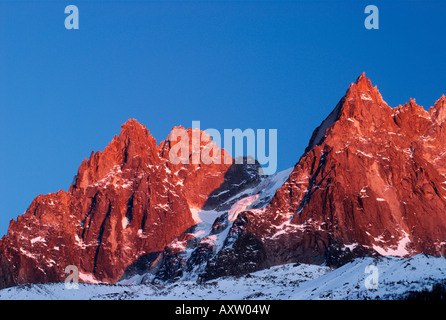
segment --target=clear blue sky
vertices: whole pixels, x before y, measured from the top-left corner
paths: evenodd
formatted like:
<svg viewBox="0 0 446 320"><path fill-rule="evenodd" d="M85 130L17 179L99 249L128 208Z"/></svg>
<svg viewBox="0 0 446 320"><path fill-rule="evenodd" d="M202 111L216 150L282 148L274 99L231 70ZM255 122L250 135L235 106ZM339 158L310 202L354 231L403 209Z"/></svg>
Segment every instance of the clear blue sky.
<svg viewBox="0 0 446 320"><path fill-rule="evenodd" d="M278 170L293 166L299 159L313 131L334 107L349 85L364 71L379 88L385 100L394 107L413 98L427 109L446 91L445 1L142 1L17 1L1 0L0 8L0 235L5 234L10 219L22 214L37 195L68 189L80 163L94 150L103 150L127 119L134 118L148 127L158 142L164 139L174 125L191 126L193 120L200 120L202 128L278 129ZM380 11L379 30L366 30L364 26L364 8L370 4L377 5ZM80 15L80 30L66 30L64 8L70 4L78 5Z"/></svg>

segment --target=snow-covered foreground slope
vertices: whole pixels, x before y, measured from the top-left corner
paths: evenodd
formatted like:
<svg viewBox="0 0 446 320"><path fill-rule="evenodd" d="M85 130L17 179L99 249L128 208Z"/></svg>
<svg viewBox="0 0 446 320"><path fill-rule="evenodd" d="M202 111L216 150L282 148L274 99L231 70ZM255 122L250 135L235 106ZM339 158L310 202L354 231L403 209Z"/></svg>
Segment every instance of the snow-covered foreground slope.
<svg viewBox="0 0 446 320"><path fill-rule="evenodd" d="M192 281L182 281L167 284L163 283L134 285L130 286L117 285L79 284L79 289L67 289L63 283L24 285L0 290L0 299L144 299L164 299L175 300L180 299L207 300L278 299L282 300L295 299L401 299L411 291L419 291L431 288L433 284L446 279L446 259L429 256L420 254L411 258L386 257L374 258L361 258L334 270L324 266L288 264L274 267L237 278L233 277L225 277L199 284ZM377 289L367 289L365 284L367 279L371 274L364 272L369 265L376 266L379 276Z"/></svg>
<svg viewBox="0 0 446 320"><path fill-rule="evenodd" d="M433 284L446 279L446 259L442 257L437 258L429 255L420 254L410 258L391 257L391 256L375 258L360 258L320 277L314 280L304 283L290 294L289 299L401 299L411 291L431 290ZM372 276L372 272L368 266L377 266L377 289L366 289L366 283L369 284L368 278Z"/></svg>

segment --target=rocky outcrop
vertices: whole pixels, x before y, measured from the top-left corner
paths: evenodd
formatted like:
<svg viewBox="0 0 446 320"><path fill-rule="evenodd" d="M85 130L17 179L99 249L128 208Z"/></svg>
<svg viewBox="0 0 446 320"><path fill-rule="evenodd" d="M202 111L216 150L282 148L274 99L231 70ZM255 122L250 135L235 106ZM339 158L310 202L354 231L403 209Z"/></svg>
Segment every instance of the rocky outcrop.
<svg viewBox="0 0 446 320"><path fill-rule="evenodd" d="M244 223L242 234L257 239L261 244L261 256L253 260L255 266L275 265L289 262L322 263L338 266L357 256L380 255L410 256L421 252L443 256L446 252L446 176L445 172L446 148L444 142L444 116L445 100L444 96L427 112L411 98L409 103L393 109L386 104L379 92L363 74L351 86L330 115L314 132L307 149L285 183L277 192L269 205L261 211L253 211L241 215L233 224ZM209 264L208 273L211 277L224 274L224 266L233 260L223 251L217 259ZM245 237L235 240L234 247L244 242Z"/></svg>
<svg viewBox="0 0 446 320"><path fill-rule="evenodd" d="M69 190L37 197L24 214L15 221L11 221L8 233L0 242L2 287L13 284L62 281L66 278L64 271L66 266L73 265L78 268L81 281L92 282L114 283L121 277L125 269L140 256L161 251L174 239L195 224L190 208L203 206L210 193L219 187L230 164L209 165L181 164L172 167L168 159L169 139L159 145L144 126L132 119L122 126L121 133L101 152L92 153L89 159L83 161ZM211 141L204 138L198 147L202 148ZM193 134L189 128L188 135Z"/></svg>
<svg viewBox="0 0 446 320"><path fill-rule="evenodd" d="M239 166L225 151L212 144L210 137L197 129L174 128L167 139L158 144L145 127L134 120L130 120L122 126L121 133L101 152L94 153L83 161L69 190L36 197L24 215L11 222L8 233L0 242L0 287L26 283L64 281L64 268L70 264L78 267L81 282L134 283L183 279L206 280L225 275L240 275L283 263L300 262L340 266L355 257L367 255L411 256L422 252L434 255L446 255L446 99L443 95L427 112L412 99L405 104L392 109L363 73L350 87L331 113L314 132L305 151L294 168L269 176L259 175L259 163L244 160ZM171 162L170 154L177 151L178 143L187 143L189 153L180 155L185 162ZM204 151L221 160L206 164L194 160ZM169 139L176 131L185 130L188 140Z"/></svg>

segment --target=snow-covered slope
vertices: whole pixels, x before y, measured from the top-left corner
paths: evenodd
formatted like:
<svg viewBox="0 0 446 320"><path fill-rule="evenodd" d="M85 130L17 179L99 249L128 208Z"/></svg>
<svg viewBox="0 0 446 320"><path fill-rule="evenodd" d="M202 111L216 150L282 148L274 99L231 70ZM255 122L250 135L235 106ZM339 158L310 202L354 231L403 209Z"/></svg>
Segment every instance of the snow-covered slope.
<svg viewBox="0 0 446 320"><path fill-rule="evenodd" d="M297 299L301 300L318 299L402 299L411 291L429 290L435 283L446 279L446 259L421 254L410 258L389 257L369 258L359 258L335 270L325 266L321 266L301 264L289 264L277 266L240 277L224 277L201 283L193 281L180 281L168 284L156 282L150 284L130 285L109 285L79 284L79 289L67 289L63 283L24 285L0 290L0 299L4 300L19 299L150 299L167 299L174 300L181 299L228 300L259 299L263 300L276 299L282 300ZM371 275L365 272L370 265L376 266L378 272L377 289L366 289L367 278Z"/></svg>
<svg viewBox="0 0 446 320"><path fill-rule="evenodd" d="M304 283L298 288L291 292L289 298L292 299L398 299L403 297L412 291L430 290L433 284L446 279L446 259L443 257L436 257L420 254L409 258L404 258L389 256L374 258L366 257L357 259L319 278L309 282ZM371 271L367 267L369 266L376 266L377 276L377 287L372 289L367 289L367 285L371 283L366 279L372 275Z"/></svg>

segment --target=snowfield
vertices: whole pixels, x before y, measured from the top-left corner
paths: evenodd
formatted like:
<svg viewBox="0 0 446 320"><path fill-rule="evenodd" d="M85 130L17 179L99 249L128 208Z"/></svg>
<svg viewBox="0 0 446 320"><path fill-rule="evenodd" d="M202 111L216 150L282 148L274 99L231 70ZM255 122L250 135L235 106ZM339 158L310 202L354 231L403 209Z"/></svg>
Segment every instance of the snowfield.
<svg viewBox="0 0 446 320"><path fill-rule="evenodd" d="M194 281L180 281L173 283L157 283L134 285L121 285L79 284L79 289L67 289L64 283L59 283L24 285L0 290L0 299L5 300L44 300L48 299L79 300L92 299L96 300L123 299L141 300L145 299L158 300L162 299L171 300L189 299L196 300L273 300L306 300L331 299L335 300L378 299L402 299L411 291L429 290L434 284L446 279L446 259L420 254L410 258L388 257L373 258L369 257L357 259L337 269L322 266L299 264L289 264L277 266L240 277L224 277L208 281L200 284ZM366 272L369 265L376 266L377 274L377 289L367 289L366 283L373 274Z"/></svg>

